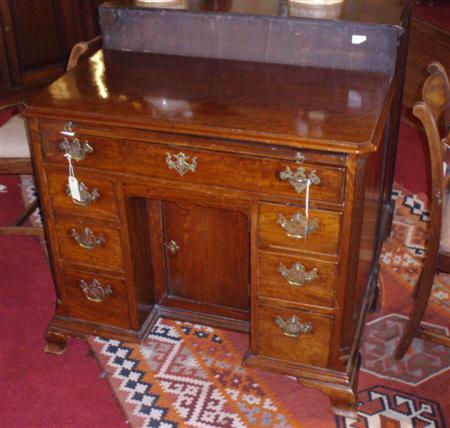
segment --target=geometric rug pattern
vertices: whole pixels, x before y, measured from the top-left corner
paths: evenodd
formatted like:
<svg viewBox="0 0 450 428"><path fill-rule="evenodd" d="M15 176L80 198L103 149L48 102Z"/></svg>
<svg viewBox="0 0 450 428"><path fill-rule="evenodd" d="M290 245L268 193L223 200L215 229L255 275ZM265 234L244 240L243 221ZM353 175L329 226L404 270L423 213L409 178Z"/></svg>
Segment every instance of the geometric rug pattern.
<svg viewBox="0 0 450 428"><path fill-rule="evenodd" d="M360 403L357 419L337 417L332 414L328 398L321 392L303 387L290 377L244 368L241 363L248 346L248 335L189 323L164 319L159 320L144 344L140 345L90 336L88 342L96 357L123 410L129 427L173 428L178 427L218 428L270 427L283 428L417 428L450 428L450 363L449 349L415 339L403 361L395 361L392 356L411 302L411 293L420 273L426 246L426 237L429 219L426 198L422 195L411 195L403 189L397 188L394 195L396 205L391 236L384 245L380 262L380 311L369 316L361 349L362 357L358 397ZM448 332L449 318L450 275L436 275L426 321L440 331ZM26 179L21 182L25 200L33 196L32 181Z"/></svg>
<svg viewBox="0 0 450 428"><path fill-rule="evenodd" d="M36 198L37 194L34 184L33 177L30 175L20 175L20 187L22 195L23 200L28 204L32 202ZM30 221L32 225L37 226L42 226L42 221L39 208L37 208L30 217Z"/></svg>
<svg viewBox="0 0 450 428"><path fill-rule="evenodd" d="M360 404L357 418L334 417L329 411L329 402L313 390L303 388L291 378L243 368L241 362L243 355L232 336L246 336L241 334L179 321L160 319L144 344L140 345L93 337L87 339L127 416L127 423L133 427L156 427L160 428L187 427L213 428L273 427L282 428L295 427L322 428L388 428L445 427L449 412L447 399L449 376L443 371L439 374L420 362L416 364L406 363L403 368L406 373L413 372L412 383L421 377L420 383L426 384L434 381L435 396L425 387L423 395L418 388L388 380L383 384L370 374L361 371L359 398ZM425 369L427 376L414 375L415 371ZM441 350L436 352L437 358L444 358ZM308 401L308 395L316 395L316 400ZM434 357L430 348L430 361Z"/></svg>
<svg viewBox="0 0 450 428"><path fill-rule="evenodd" d="M257 374L241 367L242 357L236 351L230 341L223 337L223 331L200 325L160 319L145 344L139 347L128 344L124 346L120 342L95 338L90 339L91 348L108 358L107 366L114 369L112 376L121 380L119 388L126 398L127 403L132 407L132 419L141 426L158 427L188 426L209 427L293 427L297 426L292 415L282 411L283 405ZM146 381L145 373L151 374L151 381ZM139 357L133 360L133 354Z"/></svg>
<svg viewBox="0 0 450 428"><path fill-rule="evenodd" d="M361 400L358 419L347 418L338 422L338 427L347 428L359 428L374 427L397 428L410 427L445 428L444 418L439 403L434 401L425 399L384 386L379 385L359 392L359 396Z"/></svg>
<svg viewBox="0 0 450 428"><path fill-rule="evenodd" d="M426 240L429 223L429 213L427 209L427 199L425 195L409 195L398 189L394 192L395 204L395 213L390 240L385 243L380 260L382 269L395 276L403 285L412 291L413 287L418 281L426 249ZM445 314L450 315L450 274L438 273L435 278L430 303L434 311Z"/></svg>
<svg viewBox="0 0 450 428"><path fill-rule="evenodd" d="M393 379L411 385L417 385L427 381L435 376L442 375L450 370L450 348L420 339L414 339L409 351L402 360L398 361L393 356L398 340L407 318L398 314L390 314L371 321L366 324L365 337L361 350L363 357L361 369L367 372L382 378ZM429 327L439 333L448 335L448 329L428 323L425 324Z"/></svg>

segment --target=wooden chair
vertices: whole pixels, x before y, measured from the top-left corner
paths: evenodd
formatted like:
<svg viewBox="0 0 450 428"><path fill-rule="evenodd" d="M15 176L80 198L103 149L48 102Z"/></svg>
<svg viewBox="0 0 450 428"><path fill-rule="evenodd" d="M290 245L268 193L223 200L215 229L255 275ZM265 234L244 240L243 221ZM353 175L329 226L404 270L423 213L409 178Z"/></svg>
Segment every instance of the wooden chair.
<svg viewBox="0 0 450 428"><path fill-rule="evenodd" d="M422 274L415 288L413 306L408 320L395 353L395 358L402 359L415 336L450 347L450 340L448 336L438 334L427 329L421 323L431 292L436 270L450 273L450 168L446 161L446 151L450 143L450 90L449 79L443 66L437 62L432 62L428 68L430 75L423 85L422 96L423 100L414 104L413 113L421 122L426 134L431 163L431 192L430 215L430 228L427 253L425 257Z"/></svg>
<svg viewBox="0 0 450 428"><path fill-rule="evenodd" d="M0 175L11 174L17 175L20 174L33 174L33 168L31 160L25 119L20 115L20 110L23 108L23 101L12 103L0 106L0 110L11 109L17 109L19 113L11 117L0 129ZM37 197L25 210L12 226L0 226L0 235L16 235L20 234L31 235L42 235L43 231L41 227L22 226L36 209L38 205ZM87 42L79 42L72 48L67 65L66 71L70 70L78 64L82 59L91 55L96 51L101 48L101 38L99 36Z"/></svg>

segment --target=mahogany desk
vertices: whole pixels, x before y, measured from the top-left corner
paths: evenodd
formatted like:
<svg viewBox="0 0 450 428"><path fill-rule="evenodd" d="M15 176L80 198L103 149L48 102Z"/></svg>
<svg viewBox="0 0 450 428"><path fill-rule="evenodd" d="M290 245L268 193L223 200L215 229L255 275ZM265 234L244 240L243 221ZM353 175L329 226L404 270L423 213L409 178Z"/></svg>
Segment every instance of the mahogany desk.
<svg viewBox="0 0 450 428"><path fill-rule="evenodd" d="M56 314L47 331L48 351L58 353L65 349L67 335L82 336L92 334L131 341L145 339L159 315L250 332L250 347L243 364L295 376L304 384L328 393L336 413L346 415L355 413L359 349L365 315L376 287L377 262L383 226L382 215L387 173L386 160L392 142L393 103L398 93L398 77L393 73L354 70L105 50L88 59L29 101L28 115L34 160L57 295ZM77 201L67 188L68 166L67 153L71 155L80 194Z"/></svg>

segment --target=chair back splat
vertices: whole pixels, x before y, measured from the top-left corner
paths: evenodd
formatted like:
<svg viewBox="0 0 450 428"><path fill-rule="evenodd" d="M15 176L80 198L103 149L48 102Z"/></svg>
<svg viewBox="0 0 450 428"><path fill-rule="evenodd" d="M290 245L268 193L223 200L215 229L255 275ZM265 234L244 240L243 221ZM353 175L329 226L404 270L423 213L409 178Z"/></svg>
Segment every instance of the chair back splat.
<svg viewBox="0 0 450 428"><path fill-rule="evenodd" d="M450 273L450 199L449 195L450 171L448 167L448 156L450 121L450 88L448 76L443 66L437 62L432 62L428 68L430 75L424 83L422 91L422 100L414 105L413 114L420 120L426 135L431 165L430 224L428 243L422 274L415 288L413 296L414 300L410 315L395 353L397 359L402 359L415 336L441 344L450 346L450 338L428 330L420 324L429 300L436 271L438 270Z"/></svg>

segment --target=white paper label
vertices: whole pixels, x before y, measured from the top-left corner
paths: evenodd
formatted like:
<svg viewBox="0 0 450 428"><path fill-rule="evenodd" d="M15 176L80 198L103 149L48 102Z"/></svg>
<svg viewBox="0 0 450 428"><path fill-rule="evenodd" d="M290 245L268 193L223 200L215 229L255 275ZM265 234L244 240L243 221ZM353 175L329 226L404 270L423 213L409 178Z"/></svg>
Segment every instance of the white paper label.
<svg viewBox="0 0 450 428"><path fill-rule="evenodd" d="M447 164L444 160L443 165L443 174L445 177L447 170Z"/></svg>
<svg viewBox="0 0 450 428"><path fill-rule="evenodd" d="M68 178L68 182L71 195L72 198L78 201L81 201L81 199L78 181L76 177L72 176L69 176Z"/></svg>
<svg viewBox="0 0 450 428"><path fill-rule="evenodd" d="M363 43L367 40L367 36L363 35L352 35L352 44L354 44L358 45Z"/></svg>

